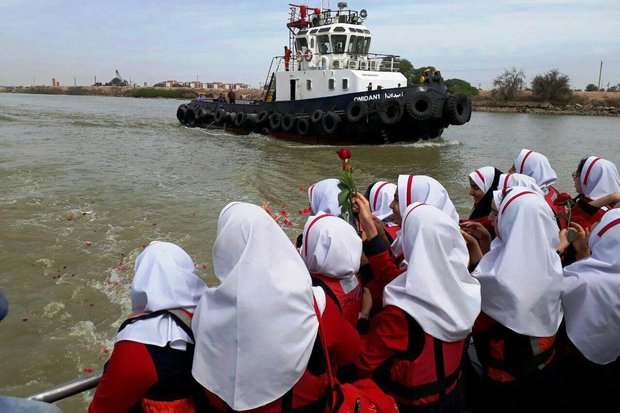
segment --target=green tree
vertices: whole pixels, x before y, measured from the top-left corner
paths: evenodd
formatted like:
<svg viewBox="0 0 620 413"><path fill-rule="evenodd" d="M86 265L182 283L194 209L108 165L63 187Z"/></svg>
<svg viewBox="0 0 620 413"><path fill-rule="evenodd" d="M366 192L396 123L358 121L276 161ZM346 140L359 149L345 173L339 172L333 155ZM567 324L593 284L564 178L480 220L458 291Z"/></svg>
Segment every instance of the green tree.
<svg viewBox="0 0 620 413"><path fill-rule="evenodd" d="M504 100L513 100L521 94L525 83L525 75L523 70L517 70L514 66L512 69L503 71L505 72L499 76L494 80L493 84L495 88L492 95L499 97Z"/></svg>
<svg viewBox="0 0 620 413"><path fill-rule="evenodd" d="M568 75L561 73L558 69L552 69L545 73L536 76L531 82L532 90L534 97L543 101L547 101L557 103L566 103L572 96L572 92L570 86L570 80Z"/></svg>
<svg viewBox="0 0 620 413"><path fill-rule="evenodd" d="M598 87L594 84L588 84L585 89L585 91L591 92L594 91L598 91Z"/></svg>
<svg viewBox="0 0 620 413"><path fill-rule="evenodd" d="M476 96L479 94L479 90L473 86L469 82L459 79L455 78L451 79L445 80L445 83L451 93L460 93L464 94L468 96Z"/></svg>

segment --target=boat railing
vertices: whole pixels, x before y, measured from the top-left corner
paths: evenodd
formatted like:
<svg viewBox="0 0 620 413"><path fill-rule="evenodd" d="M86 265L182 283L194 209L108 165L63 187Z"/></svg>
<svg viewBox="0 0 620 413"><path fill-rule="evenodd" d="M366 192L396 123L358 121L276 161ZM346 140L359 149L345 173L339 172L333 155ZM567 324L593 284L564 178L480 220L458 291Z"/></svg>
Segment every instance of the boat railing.
<svg viewBox="0 0 620 413"><path fill-rule="evenodd" d="M27 397L27 399L35 400L50 403L69 397L96 387L102 376L103 370L102 370L84 375L72 380L56 386L42 392Z"/></svg>

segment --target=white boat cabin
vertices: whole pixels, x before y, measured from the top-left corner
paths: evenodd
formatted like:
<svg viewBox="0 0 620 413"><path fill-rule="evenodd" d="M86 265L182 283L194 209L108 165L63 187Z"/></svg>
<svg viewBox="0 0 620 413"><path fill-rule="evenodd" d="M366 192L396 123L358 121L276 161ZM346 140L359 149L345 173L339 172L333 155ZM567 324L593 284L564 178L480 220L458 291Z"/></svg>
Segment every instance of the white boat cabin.
<svg viewBox="0 0 620 413"><path fill-rule="evenodd" d="M271 85L271 90L275 89L275 101L287 101L334 96L371 90L406 87L408 80L397 70L398 56L369 53L372 36L370 30L364 26L363 22L367 15L366 10L354 11L346 9L346 3L340 2L337 11L316 9L312 9L305 6L292 6L290 21L287 25L291 32L291 42L295 45L289 64L289 70L284 70L284 64L275 73L275 85Z"/></svg>

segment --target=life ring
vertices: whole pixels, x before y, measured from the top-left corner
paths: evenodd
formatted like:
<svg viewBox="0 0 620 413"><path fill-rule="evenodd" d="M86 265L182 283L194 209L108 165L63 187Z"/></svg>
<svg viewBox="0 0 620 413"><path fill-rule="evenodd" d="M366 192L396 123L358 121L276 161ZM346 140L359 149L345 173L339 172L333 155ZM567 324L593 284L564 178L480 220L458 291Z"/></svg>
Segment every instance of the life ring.
<svg viewBox="0 0 620 413"><path fill-rule="evenodd" d="M321 122L322 129L325 134L330 135L335 133L341 120L341 116L332 111L328 111L324 116Z"/></svg>
<svg viewBox="0 0 620 413"><path fill-rule="evenodd" d="M188 105L186 104L181 104L178 108L176 114L177 118L181 124L187 124L186 115L188 109Z"/></svg>
<svg viewBox="0 0 620 413"><path fill-rule="evenodd" d="M471 117L471 113L472 109L471 105L471 101L469 97L461 93L457 93L448 97L444 108L444 112L450 124L457 125L462 125L469 121Z"/></svg>
<svg viewBox="0 0 620 413"><path fill-rule="evenodd" d="M282 115L278 112L274 112L276 113L271 114L269 118L269 126L271 130L276 130L280 128L282 123Z"/></svg>
<svg viewBox="0 0 620 413"><path fill-rule="evenodd" d="M403 115L403 106L401 102L397 99L391 98L386 101L381 107L379 111L379 116L382 121L385 125L394 125L400 121Z"/></svg>
<svg viewBox="0 0 620 413"><path fill-rule="evenodd" d="M305 117L298 117L296 121L296 130L298 134L302 136L306 136L309 132L310 130L310 122L309 118Z"/></svg>
<svg viewBox="0 0 620 413"><path fill-rule="evenodd" d="M321 122L324 116L324 111L321 109L315 109L317 110L313 111L310 117L311 122L313 123L317 123Z"/></svg>
<svg viewBox="0 0 620 413"><path fill-rule="evenodd" d="M312 50L308 49L304 52L304 59L306 62L310 62L312 60L313 56Z"/></svg>
<svg viewBox="0 0 620 413"><path fill-rule="evenodd" d="M286 114L288 115L283 116L281 122L281 126L282 130L287 132L292 130L295 125L295 116L291 114Z"/></svg>
<svg viewBox="0 0 620 413"><path fill-rule="evenodd" d="M352 123L356 123L367 117L368 113L368 106L365 102L359 101L353 100L355 101L351 101L347 107L346 112L347 121Z"/></svg>
<svg viewBox="0 0 620 413"><path fill-rule="evenodd" d="M406 108L409 114L413 119L418 120L425 120L430 118L435 112L437 104L437 101L433 100L432 96L428 93L424 91L418 91L411 96L407 102Z"/></svg>

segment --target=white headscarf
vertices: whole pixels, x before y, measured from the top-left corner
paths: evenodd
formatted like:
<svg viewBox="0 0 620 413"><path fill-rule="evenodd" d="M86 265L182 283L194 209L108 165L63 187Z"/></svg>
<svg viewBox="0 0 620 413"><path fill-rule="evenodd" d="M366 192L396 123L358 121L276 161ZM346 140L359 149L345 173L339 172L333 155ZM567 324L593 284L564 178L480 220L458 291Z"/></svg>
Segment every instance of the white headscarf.
<svg viewBox="0 0 620 413"><path fill-rule="evenodd" d="M394 196L396 189L396 185L392 183L383 181L377 181L371 188L369 194L369 202L371 211L374 216L381 220L388 220L392 218L393 212L390 206L391 202L394 200Z"/></svg>
<svg viewBox="0 0 620 413"><path fill-rule="evenodd" d="M522 149L514 162L515 172L533 177L538 185L546 195L549 191L549 186L552 186L557 180L557 174L552 168L547 157L542 154L526 149Z"/></svg>
<svg viewBox="0 0 620 413"><path fill-rule="evenodd" d="M495 168L491 166L485 166L475 170L469 174L469 178L486 194L492 186L495 178Z"/></svg>
<svg viewBox="0 0 620 413"><path fill-rule="evenodd" d="M598 364L605 364L615 361L620 355L620 253L620 209L612 209L605 214L590 236L588 244L593 254L564 268L563 294L562 299L567 334L572 342L587 359Z"/></svg>
<svg viewBox="0 0 620 413"><path fill-rule="evenodd" d="M528 188L514 187L502 198L501 191L494 191L495 202L498 207L498 236L493 240L490 251L485 254L473 274L480 282L482 289L482 311L500 323L520 334L537 337L547 337L555 334L562 320L560 301L562 270L560 259L556 252L559 241L557 225L552 211L543 197Z"/></svg>
<svg viewBox="0 0 620 413"><path fill-rule="evenodd" d="M227 205L219 214L218 233L213 249L214 271L221 284L206 291L197 307L192 326L196 337L196 345L192 373L196 380L227 403L233 409L239 411L260 407L281 397L299 380L306 369L318 331L318 322L314 308L313 292L320 310L325 309L325 296L322 288L313 289L308 271L294 246L274 220L261 208L252 204L234 202Z"/></svg>
<svg viewBox="0 0 620 413"><path fill-rule="evenodd" d="M311 185L308 190L309 202L313 213L315 214L321 211L338 217L341 213L341 209L338 200L338 196L341 190L338 186L340 180L333 178L328 178Z"/></svg>
<svg viewBox="0 0 620 413"><path fill-rule="evenodd" d="M501 174L499 179L498 188L496 188L500 191L505 191L509 188L516 187L514 186L526 187L543 196L545 195L541 188L537 184L534 178L530 177L530 176L518 173L513 173L511 174Z"/></svg>
<svg viewBox="0 0 620 413"><path fill-rule="evenodd" d="M468 271L469 254L458 225L437 208L414 201L403 213L403 247L405 259L411 263L405 271L385 287L383 297L384 305L393 305L402 309L415 319L426 333L443 341L452 342L464 339L470 332L481 306L480 284Z"/></svg>
<svg viewBox="0 0 620 413"><path fill-rule="evenodd" d="M457 224L459 221L459 216L446 190L440 183L430 176L420 175L399 175L398 180L398 189L399 203L401 214L406 210L406 207L414 202L424 203L435 207L441 210L453 219Z"/></svg>
<svg viewBox="0 0 620 413"><path fill-rule="evenodd" d="M170 242L154 241L137 257L134 270L135 274L131 288L132 313L138 313L180 308L193 313L201 296L207 288L206 284L195 274L195 266L189 255L180 247ZM180 350L185 350L187 343L194 343L183 329L168 315L162 315L157 317L136 321L128 325L118 333L116 341L128 340L163 347L170 343L171 347Z"/></svg>
<svg viewBox="0 0 620 413"><path fill-rule="evenodd" d="M353 279L357 282L356 274L359 270L362 251L362 240L351 226L340 218L320 212L319 214L309 217L303 231L303 239L300 251L302 258L311 274L320 274L339 279Z"/></svg>
<svg viewBox="0 0 620 413"><path fill-rule="evenodd" d="M592 156L587 158L583 166L580 176L581 186L583 195L594 200L612 193L620 191L620 176L617 168L615 164L602 158Z"/></svg>

